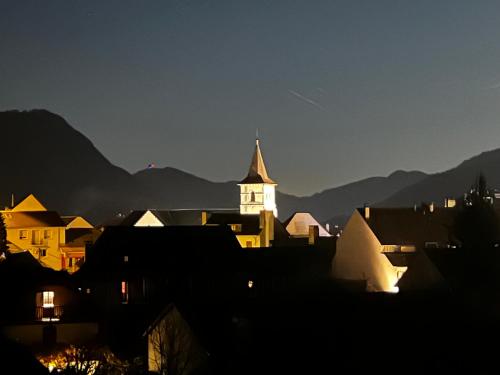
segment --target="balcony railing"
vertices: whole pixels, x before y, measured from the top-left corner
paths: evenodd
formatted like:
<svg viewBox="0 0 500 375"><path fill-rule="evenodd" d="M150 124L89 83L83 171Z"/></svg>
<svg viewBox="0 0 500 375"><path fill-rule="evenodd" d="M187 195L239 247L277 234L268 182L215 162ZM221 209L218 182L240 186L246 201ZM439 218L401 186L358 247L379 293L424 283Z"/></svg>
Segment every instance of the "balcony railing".
<svg viewBox="0 0 500 375"><path fill-rule="evenodd" d="M64 309L62 305L56 305L52 307L48 307L38 306L36 308L35 315L35 319L38 321L59 321L63 315Z"/></svg>

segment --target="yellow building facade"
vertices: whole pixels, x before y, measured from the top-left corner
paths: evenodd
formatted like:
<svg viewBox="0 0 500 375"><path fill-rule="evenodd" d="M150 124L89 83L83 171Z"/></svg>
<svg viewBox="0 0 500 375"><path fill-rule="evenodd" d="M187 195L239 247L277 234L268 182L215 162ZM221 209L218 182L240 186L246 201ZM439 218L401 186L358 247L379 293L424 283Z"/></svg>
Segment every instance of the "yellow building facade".
<svg viewBox="0 0 500 375"><path fill-rule="evenodd" d="M10 252L28 251L44 266L57 270L66 270L70 272L75 272L85 256L85 247L87 243L95 240L97 233L85 219L78 217L74 217L66 223L57 212L48 210L35 196L31 194L13 207L1 211L6 227L8 246ZM78 240L85 237L84 241Z"/></svg>

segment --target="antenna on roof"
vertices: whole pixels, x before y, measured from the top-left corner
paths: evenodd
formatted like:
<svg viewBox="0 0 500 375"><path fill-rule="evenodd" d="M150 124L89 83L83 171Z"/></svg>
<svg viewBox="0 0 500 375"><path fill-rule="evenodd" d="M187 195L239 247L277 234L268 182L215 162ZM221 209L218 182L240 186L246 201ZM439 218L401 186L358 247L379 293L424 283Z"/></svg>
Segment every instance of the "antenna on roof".
<svg viewBox="0 0 500 375"><path fill-rule="evenodd" d="M11 193L11 208L13 208L15 204L15 202L14 193Z"/></svg>

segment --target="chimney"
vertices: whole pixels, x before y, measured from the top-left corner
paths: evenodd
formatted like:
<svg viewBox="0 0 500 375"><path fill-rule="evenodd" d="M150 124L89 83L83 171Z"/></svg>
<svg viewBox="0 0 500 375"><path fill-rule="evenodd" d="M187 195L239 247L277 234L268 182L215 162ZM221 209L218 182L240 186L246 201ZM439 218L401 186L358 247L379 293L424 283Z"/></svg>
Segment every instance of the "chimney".
<svg viewBox="0 0 500 375"><path fill-rule="evenodd" d="M274 215L273 211L261 210L259 218L259 227L261 230L261 247L270 247L271 243L274 239Z"/></svg>
<svg viewBox="0 0 500 375"><path fill-rule="evenodd" d="M208 220L208 213L206 211L202 211L201 214L201 225L206 225L206 224Z"/></svg>
<svg viewBox="0 0 500 375"><path fill-rule="evenodd" d="M264 229L266 225L266 217L265 210L261 210L259 214L259 229Z"/></svg>
<svg viewBox="0 0 500 375"><path fill-rule="evenodd" d="M316 225L309 225L309 229L308 244L311 245L315 245L317 242L319 235L319 227Z"/></svg>
<svg viewBox="0 0 500 375"><path fill-rule="evenodd" d="M366 205L364 207L364 216L367 221L370 217L370 207Z"/></svg>

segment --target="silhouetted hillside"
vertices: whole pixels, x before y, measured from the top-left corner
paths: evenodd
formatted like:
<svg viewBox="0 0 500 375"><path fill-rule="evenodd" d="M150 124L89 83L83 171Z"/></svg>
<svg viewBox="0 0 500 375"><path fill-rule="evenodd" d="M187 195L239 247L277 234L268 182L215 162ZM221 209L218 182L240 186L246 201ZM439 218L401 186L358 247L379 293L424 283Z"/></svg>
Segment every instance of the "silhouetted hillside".
<svg viewBox="0 0 500 375"><path fill-rule="evenodd" d="M425 173L417 171L397 171L386 177L372 177L338 187L326 190L308 197L300 198L299 206L303 207L303 210L314 212L318 220L322 221L326 221L334 216L339 216L350 215L355 208L367 204L378 202L406 187L416 183L428 176Z"/></svg>
<svg viewBox="0 0 500 375"><path fill-rule="evenodd" d="M212 182L174 168L168 167L160 169L148 169L137 172L134 176L142 192L147 195L150 203L150 208L232 208L239 207L239 188L236 181L225 182L223 183Z"/></svg>
<svg viewBox="0 0 500 375"><path fill-rule="evenodd" d="M34 193L51 208L67 213L85 214L94 219L103 217L123 208L123 202L127 202L127 207L141 206L143 203L134 180L128 172L111 164L93 145L87 138L67 124L64 118L44 110L34 110L25 112L14 111L0 112L0 122L3 156L0 160L2 179L0 186L0 199L3 206L9 205L11 192L19 199L30 193Z"/></svg>
<svg viewBox="0 0 500 375"><path fill-rule="evenodd" d="M98 223L120 212L125 213L132 209L155 208L237 208L239 204L239 188L236 181L219 183L206 180L174 168L148 169L132 174L110 163L84 135L74 129L61 117L45 110L0 112L0 130L4 145L4 156L0 161L0 168L3 178L0 187L0 203L4 206L9 205L12 192L17 200L32 192L50 208L65 214L81 214ZM399 171L387 177L374 177L324 191L308 197L298 197L278 192L277 201L280 217L285 219L296 211L308 211L323 221L333 216L350 214L354 208L366 202L370 203L382 200L403 188L423 179L426 175L420 172L405 172ZM244 177L246 171L242 171L240 178Z"/></svg>
<svg viewBox="0 0 500 375"><path fill-rule="evenodd" d="M500 188L500 148L492 151L484 152L463 162L454 168L444 172L431 175L424 179L397 192L388 198L380 201L377 205L382 206L410 206L424 202L434 202L440 205L444 204L444 199L448 197L456 198L462 196L471 186L481 171L485 175L489 187L494 188Z"/></svg>

